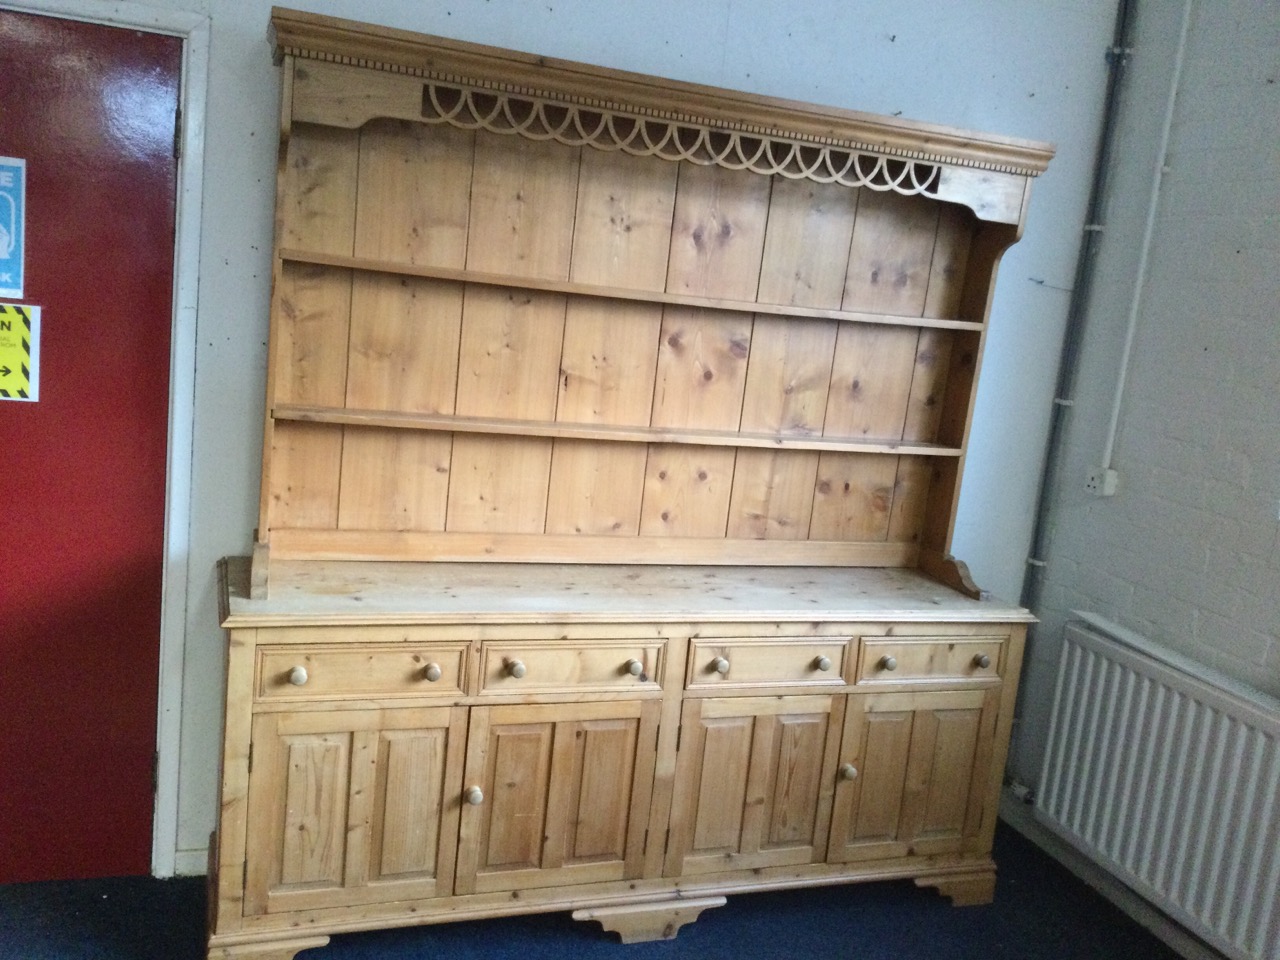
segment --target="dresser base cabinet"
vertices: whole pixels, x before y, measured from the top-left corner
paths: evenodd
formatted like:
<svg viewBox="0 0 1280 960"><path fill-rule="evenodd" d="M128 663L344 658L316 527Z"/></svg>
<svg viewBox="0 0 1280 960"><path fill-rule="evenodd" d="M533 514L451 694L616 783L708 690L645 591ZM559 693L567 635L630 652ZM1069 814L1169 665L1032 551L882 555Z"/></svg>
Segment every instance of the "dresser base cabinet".
<svg viewBox="0 0 1280 960"><path fill-rule="evenodd" d="M550 565L425 564L412 578L402 565L306 562L294 585L264 601L249 597L250 563L232 558L221 565L224 624L229 640L223 790L211 872L211 958L284 958L344 931L557 910L600 923L628 941L665 938L733 892L908 877L963 904L989 901L994 881L991 842L1027 614L1013 606L965 597L914 572L786 568L770 572L770 587L739 568L581 567L571 577Z"/></svg>

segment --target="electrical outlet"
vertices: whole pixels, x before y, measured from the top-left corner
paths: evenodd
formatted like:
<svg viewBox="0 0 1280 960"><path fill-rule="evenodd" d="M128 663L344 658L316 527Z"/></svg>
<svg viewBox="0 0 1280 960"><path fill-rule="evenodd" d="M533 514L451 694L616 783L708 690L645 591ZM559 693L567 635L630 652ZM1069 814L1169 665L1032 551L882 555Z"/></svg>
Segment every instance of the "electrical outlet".
<svg viewBox="0 0 1280 960"><path fill-rule="evenodd" d="M1111 497L1117 493L1119 478L1118 473L1115 469L1107 468L1097 468L1090 471L1086 478L1085 487L1087 492L1099 497Z"/></svg>

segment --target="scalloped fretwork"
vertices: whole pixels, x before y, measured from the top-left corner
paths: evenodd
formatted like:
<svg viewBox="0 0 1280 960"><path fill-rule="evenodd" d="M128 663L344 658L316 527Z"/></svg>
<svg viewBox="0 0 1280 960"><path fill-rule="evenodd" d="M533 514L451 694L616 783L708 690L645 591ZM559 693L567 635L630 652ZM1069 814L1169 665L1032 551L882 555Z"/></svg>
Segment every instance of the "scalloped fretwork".
<svg viewBox="0 0 1280 960"><path fill-rule="evenodd" d="M517 135L534 140L553 140L569 146L586 146L631 154L780 176L913 195L936 196L941 175L938 164L902 159L837 145L807 142L767 133L737 131L617 109L598 108L458 84L429 81L423 84L422 120L431 123L445 123L461 128Z"/></svg>

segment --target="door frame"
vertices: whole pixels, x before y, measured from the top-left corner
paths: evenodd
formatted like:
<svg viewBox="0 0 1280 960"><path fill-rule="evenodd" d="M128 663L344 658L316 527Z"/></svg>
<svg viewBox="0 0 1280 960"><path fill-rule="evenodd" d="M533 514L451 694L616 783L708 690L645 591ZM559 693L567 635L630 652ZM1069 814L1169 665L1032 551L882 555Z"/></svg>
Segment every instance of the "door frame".
<svg viewBox="0 0 1280 960"><path fill-rule="evenodd" d="M179 781L183 682L189 578L196 340L205 121L209 69L210 17L185 11L159 9L130 2L103 4L98 0L0 0L0 9L175 36L183 41L179 94L182 123L176 192L164 541L157 717L155 790L152 833L151 872L158 877L173 877L178 869ZM181 865L184 873L203 872L204 862Z"/></svg>

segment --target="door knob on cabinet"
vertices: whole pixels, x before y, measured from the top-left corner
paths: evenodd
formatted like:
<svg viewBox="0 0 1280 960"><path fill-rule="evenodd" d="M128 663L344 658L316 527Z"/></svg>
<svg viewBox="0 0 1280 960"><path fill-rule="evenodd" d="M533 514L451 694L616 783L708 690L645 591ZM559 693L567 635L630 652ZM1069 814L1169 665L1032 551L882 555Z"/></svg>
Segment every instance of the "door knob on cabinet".
<svg viewBox="0 0 1280 960"><path fill-rule="evenodd" d="M520 659L508 659L504 661L505 671L508 676L517 679L523 678L527 672L527 667Z"/></svg>
<svg viewBox="0 0 1280 960"><path fill-rule="evenodd" d="M474 785L467 788L464 792L463 797L466 803L470 805L475 806L482 804L484 799L483 792L480 787Z"/></svg>
<svg viewBox="0 0 1280 960"><path fill-rule="evenodd" d="M305 667L298 665L292 668L288 675L288 682L296 686L301 686L307 683L309 676Z"/></svg>
<svg viewBox="0 0 1280 960"><path fill-rule="evenodd" d="M626 672L632 676L639 677L644 673L644 665L640 660L633 658L626 661L625 668Z"/></svg>
<svg viewBox="0 0 1280 960"><path fill-rule="evenodd" d="M986 653L978 653L973 659L974 666L980 669L985 669L991 666L991 659Z"/></svg>
<svg viewBox="0 0 1280 960"><path fill-rule="evenodd" d="M728 674L730 667L730 663L725 657L716 657L711 662L711 666L714 671L722 675Z"/></svg>
<svg viewBox="0 0 1280 960"><path fill-rule="evenodd" d="M442 669L439 664L432 662L427 665L423 672L424 678L429 682L436 682L440 680L443 674Z"/></svg>
<svg viewBox="0 0 1280 960"><path fill-rule="evenodd" d="M839 775L841 780L850 781L856 779L859 773L856 767L850 763L845 763L840 766L839 771Z"/></svg>
<svg viewBox="0 0 1280 960"><path fill-rule="evenodd" d="M825 656L818 656L814 662L814 666L817 670L825 672L830 670L832 663L829 657Z"/></svg>
<svg viewBox="0 0 1280 960"><path fill-rule="evenodd" d="M886 655L881 658L878 664L879 668L888 671L892 671L897 670L898 662L894 656Z"/></svg>

